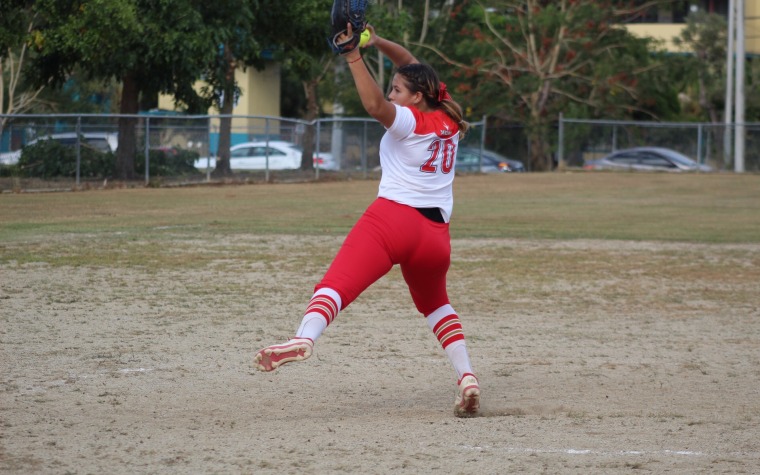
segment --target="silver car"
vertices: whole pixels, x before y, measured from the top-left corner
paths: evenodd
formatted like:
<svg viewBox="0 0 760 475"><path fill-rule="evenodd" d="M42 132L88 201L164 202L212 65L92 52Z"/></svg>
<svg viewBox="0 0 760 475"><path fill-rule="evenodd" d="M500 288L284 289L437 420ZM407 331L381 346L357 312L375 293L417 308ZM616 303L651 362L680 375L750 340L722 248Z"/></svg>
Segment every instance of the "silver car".
<svg viewBox="0 0 760 475"><path fill-rule="evenodd" d="M458 172L504 173L525 172L525 167L522 161L508 158L493 151L470 147L458 147L455 167Z"/></svg>
<svg viewBox="0 0 760 475"><path fill-rule="evenodd" d="M587 161L584 165L585 170L620 170L643 171L667 171L674 172L693 171L708 172L714 170L710 166L698 163L685 155L670 149L659 147L635 147L616 151L598 160Z"/></svg>

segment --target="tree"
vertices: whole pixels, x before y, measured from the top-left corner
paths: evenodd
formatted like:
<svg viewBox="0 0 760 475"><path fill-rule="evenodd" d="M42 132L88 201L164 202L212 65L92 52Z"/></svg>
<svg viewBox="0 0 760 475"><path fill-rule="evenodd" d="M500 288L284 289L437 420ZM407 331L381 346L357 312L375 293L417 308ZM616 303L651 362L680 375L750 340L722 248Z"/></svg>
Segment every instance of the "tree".
<svg viewBox="0 0 760 475"><path fill-rule="evenodd" d="M458 68L459 92L471 93L469 97L487 113L508 117L527 125L531 170L549 170L552 166L551 147L546 138L560 111L573 108L587 114L601 114L605 116L643 114L654 116L654 112L642 101L640 80L658 66L648 53L652 45L650 40L634 37L618 24L658 2L645 3L633 8L627 0L610 0L603 2L588 0L506 0L489 2L489 8L471 0L465 0L451 12L459 34L446 50L428 44L424 46L436 52L445 62Z"/></svg>
<svg viewBox="0 0 760 475"><path fill-rule="evenodd" d="M34 26L34 17L29 2L6 0L1 0L0 9L4 14L0 20L0 114L20 114L26 112L34 106L40 93L44 90L44 85L30 88L23 81L24 66L28 57L28 45L25 38ZM1 117L0 122L0 137L9 119L9 117Z"/></svg>
<svg viewBox="0 0 760 475"><path fill-rule="evenodd" d="M205 69L203 74L205 85L202 89L202 96L215 105L222 116L220 123L220 137L215 175L225 175L231 173L229 162L231 140L231 116L234 100L242 93L235 79L235 70L251 67L262 69L266 63L265 55L271 55L272 60L282 61L301 81L307 104L304 116L309 121L317 118L319 111L317 87L324 77L327 67L332 59L325 40L331 0L301 0L297 2L285 2L273 0L261 0L257 2L239 0L223 4L209 4L203 15L213 34L213 41L218 47L217 54ZM301 168L312 169L313 129L307 128Z"/></svg>
<svg viewBox="0 0 760 475"><path fill-rule="evenodd" d="M261 68L264 64L261 54L263 48L257 38L261 33L256 27L254 10L257 3L246 0L237 0L225 2L211 2L201 5L202 13L210 34L210 44L216 52L203 69L203 79L205 84L201 89L201 96L218 109L221 116L216 165L213 175L222 176L231 174L230 157L232 114L235 102L241 92L235 78L236 69L244 69L250 66Z"/></svg>
<svg viewBox="0 0 760 475"><path fill-rule="evenodd" d="M0 0L0 12L2 12L2 16L0 16L0 59L6 58L9 49L18 47L23 42L25 29L29 22L31 14L31 5L33 2L21 0Z"/></svg>
<svg viewBox="0 0 760 475"><path fill-rule="evenodd" d="M725 19L719 15L707 13L701 10L688 15L686 26L679 37L674 38L674 44L693 54L688 57L689 69L696 73L696 97L694 102L698 104L706 119L716 124L721 121L720 110L724 103L726 60L727 26Z"/></svg>
<svg viewBox="0 0 760 475"><path fill-rule="evenodd" d="M140 95L151 97L161 92L178 95L193 104L191 84L199 77L203 65L208 64L214 52L199 5L205 3L198 0L165 0L158 2L143 0L126 0L118 2L107 0L40 0L34 3L34 8L40 19L39 26L31 33L36 50L32 74L40 82L50 81L56 86L63 84L74 68L78 67L91 78L106 81L112 78L119 80L122 86L120 113L128 116L119 119L119 144L116 161L116 174L118 179L130 179L135 177L136 129Z"/></svg>
<svg viewBox="0 0 760 475"><path fill-rule="evenodd" d="M285 69L299 81L305 99L301 117L310 123L320 116L320 104L319 87L330 75L331 67L334 63L334 56L327 42L330 25L330 8L333 0L301 0L297 2L283 2L279 0L261 0L257 21L263 32L265 24L272 42L279 47L273 48L274 58L282 62ZM315 138L315 131L313 127L307 127L304 135L301 170L310 170L314 168L313 157Z"/></svg>

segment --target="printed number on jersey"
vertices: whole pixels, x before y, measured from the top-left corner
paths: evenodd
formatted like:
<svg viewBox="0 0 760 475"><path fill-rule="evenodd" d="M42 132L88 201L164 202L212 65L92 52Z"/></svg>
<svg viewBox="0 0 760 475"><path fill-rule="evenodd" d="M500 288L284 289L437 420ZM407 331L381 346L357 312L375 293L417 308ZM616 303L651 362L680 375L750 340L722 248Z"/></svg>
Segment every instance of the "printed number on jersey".
<svg viewBox="0 0 760 475"><path fill-rule="evenodd" d="M440 165L440 169L442 173L447 174L451 172L454 167L456 152L456 145L451 138L446 139L439 139L432 142L428 149L431 153L429 158L421 165L420 170L425 173L436 173Z"/></svg>

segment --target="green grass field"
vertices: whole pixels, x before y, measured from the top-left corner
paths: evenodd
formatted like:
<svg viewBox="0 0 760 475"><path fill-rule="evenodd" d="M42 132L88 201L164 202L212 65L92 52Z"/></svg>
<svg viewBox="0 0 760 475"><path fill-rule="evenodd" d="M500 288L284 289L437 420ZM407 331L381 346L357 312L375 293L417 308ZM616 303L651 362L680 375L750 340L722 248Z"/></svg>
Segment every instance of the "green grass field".
<svg viewBox="0 0 760 475"><path fill-rule="evenodd" d="M198 269L219 257L212 247L220 238L230 243L239 257L264 262L277 257L256 255L250 246L235 245L235 236L280 235L304 236L304 246L308 246L309 236L344 236L375 196L378 183L375 179L334 182L97 190L74 192L0 195L0 263L44 262L56 265L141 266L154 269ZM583 173L462 176L456 182L454 215L451 228L453 239L600 240L651 241L724 244L760 242L760 176ZM552 253L525 254L524 260L509 261L511 266L551 270L558 260ZM585 251L563 256L566 268L584 267ZM328 262L335 249L329 247L312 256L319 263ZM494 265L497 275L512 272Z"/></svg>
<svg viewBox="0 0 760 475"><path fill-rule="evenodd" d="M458 238L502 237L548 239L609 239L736 243L760 241L760 175L696 175L612 173L567 173L459 177L455 183L455 205L451 236ZM153 189L116 189L66 193L0 194L0 242L22 241L59 233L100 234L101 239L119 233L160 236L165 233L199 236L204 234L233 233L321 234L344 235L377 193L377 180L354 180L338 182L215 186Z"/></svg>

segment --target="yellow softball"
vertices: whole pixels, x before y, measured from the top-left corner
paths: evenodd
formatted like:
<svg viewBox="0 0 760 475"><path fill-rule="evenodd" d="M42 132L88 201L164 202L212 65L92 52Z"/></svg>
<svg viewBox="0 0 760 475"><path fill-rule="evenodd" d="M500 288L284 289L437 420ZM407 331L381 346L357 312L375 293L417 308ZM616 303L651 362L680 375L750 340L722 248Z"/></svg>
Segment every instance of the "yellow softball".
<svg viewBox="0 0 760 475"><path fill-rule="evenodd" d="M360 38L359 47L363 47L367 44L371 37L371 33L370 33L369 29L366 29L361 33Z"/></svg>

